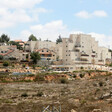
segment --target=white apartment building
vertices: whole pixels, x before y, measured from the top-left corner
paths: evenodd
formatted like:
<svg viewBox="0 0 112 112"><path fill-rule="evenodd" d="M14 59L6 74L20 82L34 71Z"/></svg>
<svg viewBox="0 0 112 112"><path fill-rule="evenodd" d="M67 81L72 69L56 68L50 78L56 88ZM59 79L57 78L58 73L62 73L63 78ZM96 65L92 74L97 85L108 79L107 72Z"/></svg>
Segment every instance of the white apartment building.
<svg viewBox="0 0 112 112"><path fill-rule="evenodd" d="M104 64L102 65L109 64L110 61L111 63L111 53L110 53L108 48L104 47L99 47L98 50L98 57L99 61L98 59L98 64Z"/></svg>
<svg viewBox="0 0 112 112"><path fill-rule="evenodd" d="M4 59L8 59L13 58L18 59L16 60L20 61L26 58L26 56L23 56L23 51L22 51L18 49L17 48L16 46L12 45L1 45L0 48L0 55L2 55Z"/></svg>
<svg viewBox="0 0 112 112"><path fill-rule="evenodd" d="M108 49L108 48L103 47L99 47L98 42L98 41L94 40L96 39L91 36L92 35L81 34L71 34L69 38L62 38L62 43L57 44L56 47L57 54L59 57L59 58L63 60L63 65L61 67L61 69L63 69L62 67L64 67L70 70L71 71L73 71L82 68L80 67L84 67L86 69L97 69L96 66L99 65L105 65L108 61L108 64L110 59L111 61L111 54ZM58 68L59 70L59 66L57 66ZM54 67L56 68L55 65Z"/></svg>
<svg viewBox="0 0 112 112"><path fill-rule="evenodd" d="M98 42L93 38L89 35L79 34L81 35L75 35L71 34L69 38L63 38L63 62L65 65L82 64L89 64L93 63L93 60L95 64L96 63L98 62Z"/></svg>
<svg viewBox="0 0 112 112"><path fill-rule="evenodd" d="M70 38L62 38L62 42L57 44L55 42L47 41L28 41L25 46L25 51L31 52L40 50L41 49L49 49L51 51L56 53L55 56L56 56L55 59L61 61L62 65L56 65L52 66L56 69L57 67L58 69L61 68L61 70L64 70L64 68L67 70L72 71L80 69L82 66L85 69L97 69L97 66L105 65L110 63L111 61L111 52L109 52L108 48L98 46L98 41L96 41L91 35L83 34L72 34L68 37Z"/></svg>
<svg viewBox="0 0 112 112"><path fill-rule="evenodd" d="M33 52L34 51L38 49L42 49L45 48L50 49L50 50L55 48L56 47L56 43L55 42L47 41L28 41L25 46L25 51Z"/></svg>

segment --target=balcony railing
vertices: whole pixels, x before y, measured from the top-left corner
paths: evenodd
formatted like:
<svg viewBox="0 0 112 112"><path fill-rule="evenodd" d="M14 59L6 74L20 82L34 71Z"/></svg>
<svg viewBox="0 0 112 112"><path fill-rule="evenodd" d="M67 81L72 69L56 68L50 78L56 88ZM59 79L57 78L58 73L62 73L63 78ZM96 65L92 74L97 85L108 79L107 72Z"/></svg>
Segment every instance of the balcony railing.
<svg viewBox="0 0 112 112"><path fill-rule="evenodd" d="M87 54L81 54L81 56L85 56L83 57L90 56Z"/></svg>

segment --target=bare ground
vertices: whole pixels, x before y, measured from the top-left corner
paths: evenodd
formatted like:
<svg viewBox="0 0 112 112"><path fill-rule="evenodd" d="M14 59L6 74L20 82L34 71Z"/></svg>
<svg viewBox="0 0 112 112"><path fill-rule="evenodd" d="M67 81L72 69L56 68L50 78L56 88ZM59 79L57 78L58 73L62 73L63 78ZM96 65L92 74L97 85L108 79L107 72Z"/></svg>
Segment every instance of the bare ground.
<svg viewBox="0 0 112 112"><path fill-rule="evenodd" d="M1 83L0 86L0 112L42 112L43 107L45 107L48 105L54 105L58 108L60 104L63 112L71 112L72 109L76 110L78 112L93 112L94 109L100 109L101 111L102 112L112 112L112 77L111 75L109 76L97 76L91 79L79 79L75 80L75 79L66 84L56 83L43 83L39 84L35 82L31 82L27 83L26 82L12 83Z"/></svg>

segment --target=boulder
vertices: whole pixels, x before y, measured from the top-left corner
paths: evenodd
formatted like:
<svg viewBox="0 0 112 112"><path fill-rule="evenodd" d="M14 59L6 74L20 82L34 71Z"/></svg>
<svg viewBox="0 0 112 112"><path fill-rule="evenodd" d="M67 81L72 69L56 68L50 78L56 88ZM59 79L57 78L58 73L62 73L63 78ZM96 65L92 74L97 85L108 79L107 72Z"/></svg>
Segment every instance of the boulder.
<svg viewBox="0 0 112 112"><path fill-rule="evenodd" d="M73 109L71 111L72 112L78 112Z"/></svg>

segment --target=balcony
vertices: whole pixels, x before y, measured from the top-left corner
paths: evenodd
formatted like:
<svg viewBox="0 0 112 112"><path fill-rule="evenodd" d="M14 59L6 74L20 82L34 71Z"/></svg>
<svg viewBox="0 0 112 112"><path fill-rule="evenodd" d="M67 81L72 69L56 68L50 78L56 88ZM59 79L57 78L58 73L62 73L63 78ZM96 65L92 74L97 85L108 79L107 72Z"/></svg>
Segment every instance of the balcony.
<svg viewBox="0 0 112 112"><path fill-rule="evenodd" d="M92 53L91 57L96 57L96 52L94 51L92 51Z"/></svg>
<svg viewBox="0 0 112 112"><path fill-rule="evenodd" d="M88 64L89 63L87 59L78 59L80 60L76 60L75 63L76 64Z"/></svg>
<svg viewBox="0 0 112 112"><path fill-rule="evenodd" d="M90 55L86 54L81 54L81 57L88 57Z"/></svg>
<svg viewBox="0 0 112 112"><path fill-rule="evenodd" d="M80 60L88 61L88 59L89 55L87 54L81 54Z"/></svg>
<svg viewBox="0 0 112 112"><path fill-rule="evenodd" d="M98 64L101 65L105 64L104 63L104 60L98 60Z"/></svg>
<svg viewBox="0 0 112 112"><path fill-rule="evenodd" d="M98 60L98 62L104 62L104 60Z"/></svg>
<svg viewBox="0 0 112 112"><path fill-rule="evenodd" d="M94 53L92 53L91 57L96 57L96 54Z"/></svg>
<svg viewBox="0 0 112 112"><path fill-rule="evenodd" d="M76 45L74 46L75 52L80 52L81 46L80 45Z"/></svg>

